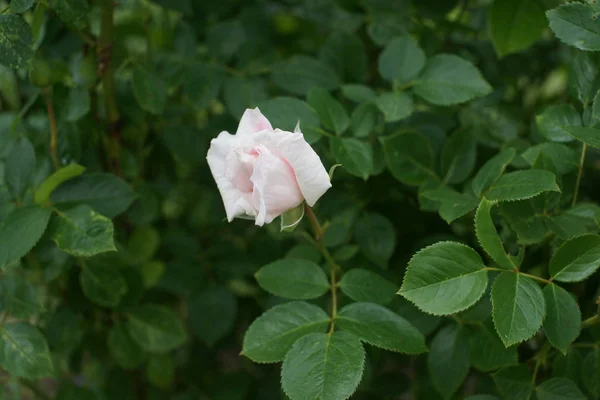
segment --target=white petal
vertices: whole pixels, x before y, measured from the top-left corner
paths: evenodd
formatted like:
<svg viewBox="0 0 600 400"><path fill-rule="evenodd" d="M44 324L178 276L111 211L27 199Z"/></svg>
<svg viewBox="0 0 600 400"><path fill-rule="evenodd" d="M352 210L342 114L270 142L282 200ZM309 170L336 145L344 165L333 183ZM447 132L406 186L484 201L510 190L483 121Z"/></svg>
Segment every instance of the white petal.
<svg viewBox="0 0 600 400"><path fill-rule="evenodd" d="M293 169L295 173L298 184L302 194L309 206L313 206L322 195L332 186L327 172L321 161L321 159L304 138L302 133L294 133L283 131L276 129L271 135L275 143L275 145Z"/></svg>
<svg viewBox="0 0 600 400"><path fill-rule="evenodd" d="M235 142L235 137L224 131L220 133L218 137L212 140L207 156L207 160L212 174L222 197L229 223L236 217L243 215L256 216L256 209L245 199L243 195L226 177L226 166L225 162L227 155L231 150Z"/></svg>
<svg viewBox="0 0 600 400"><path fill-rule="evenodd" d="M258 108L253 109L246 109L240 121L236 134L242 136L246 135L250 135L262 131L272 131L273 129L268 119L262 114Z"/></svg>

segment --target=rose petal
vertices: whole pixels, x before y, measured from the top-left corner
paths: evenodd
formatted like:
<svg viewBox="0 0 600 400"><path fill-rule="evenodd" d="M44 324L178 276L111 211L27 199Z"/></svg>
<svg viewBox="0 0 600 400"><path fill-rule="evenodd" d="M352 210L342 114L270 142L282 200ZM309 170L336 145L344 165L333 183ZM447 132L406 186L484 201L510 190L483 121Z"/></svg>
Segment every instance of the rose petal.
<svg viewBox="0 0 600 400"><path fill-rule="evenodd" d="M237 129L236 134L241 136L253 134L262 131L272 131L273 129L268 119L262 114L258 108L253 109L246 109L241 119Z"/></svg>
<svg viewBox="0 0 600 400"><path fill-rule="evenodd" d="M231 222L235 217L243 215L256 216L256 210L244 197L240 191L236 189L232 182L226 176L226 167L225 163L227 156L230 152L235 141L235 137L224 131L220 133L218 137L212 140L207 156L207 160L212 174L222 197L226 212L228 221Z"/></svg>

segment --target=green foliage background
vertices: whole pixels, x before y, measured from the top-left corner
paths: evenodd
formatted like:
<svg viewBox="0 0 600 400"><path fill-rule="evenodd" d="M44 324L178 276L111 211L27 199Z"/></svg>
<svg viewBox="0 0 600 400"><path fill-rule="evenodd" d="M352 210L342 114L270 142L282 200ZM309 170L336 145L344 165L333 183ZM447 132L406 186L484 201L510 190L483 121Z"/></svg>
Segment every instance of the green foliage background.
<svg viewBox="0 0 600 400"><path fill-rule="evenodd" d="M0 0L0 399L293 399L515 399L600 399L600 319L598 315L600 250L600 59L600 7L593 1L567 3L557 0L129 0ZM261 228L242 218L227 224L221 199L205 160L210 140L223 130L234 132L244 109L258 107L277 129L293 130L297 123L328 169L341 164L332 174L333 186L293 232L281 232L278 222Z"/></svg>

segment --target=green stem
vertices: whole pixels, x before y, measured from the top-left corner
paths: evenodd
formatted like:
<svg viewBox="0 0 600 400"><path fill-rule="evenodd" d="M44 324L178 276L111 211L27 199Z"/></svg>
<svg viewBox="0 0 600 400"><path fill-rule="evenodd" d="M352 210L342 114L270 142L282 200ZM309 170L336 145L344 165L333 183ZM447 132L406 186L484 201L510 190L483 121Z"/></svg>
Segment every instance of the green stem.
<svg viewBox="0 0 600 400"><path fill-rule="evenodd" d="M37 398L44 400L51 400L51 397L45 393L32 382L22 379L20 379L20 383L24 386L31 390Z"/></svg>
<svg viewBox="0 0 600 400"><path fill-rule="evenodd" d="M499 268L491 267L485 267L484 270L494 271L505 272L513 272L520 275L539 281L543 283L548 284L552 283L552 281L538 276L522 272L518 270L512 270Z"/></svg>
<svg viewBox="0 0 600 400"><path fill-rule="evenodd" d="M591 327L596 325L600 323L600 315L597 314L583 321L581 327L583 329Z"/></svg>
<svg viewBox="0 0 600 400"><path fill-rule="evenodd" d="M574 195L572 205L575 205L577 202L579 192L579 188L582 176L585 159L587 147L586 143L582 143L582 148L579 165Z"/></svg>
<svg viewBox="0 0 600 400"><path fill-rule="evenodd" d="M55 170L57 170L60 166L57 147L57 127L55 114L52 99L52 88L43 88L42 92L45 99L48 117L50 128L50 153L52 162Z"/></svg>

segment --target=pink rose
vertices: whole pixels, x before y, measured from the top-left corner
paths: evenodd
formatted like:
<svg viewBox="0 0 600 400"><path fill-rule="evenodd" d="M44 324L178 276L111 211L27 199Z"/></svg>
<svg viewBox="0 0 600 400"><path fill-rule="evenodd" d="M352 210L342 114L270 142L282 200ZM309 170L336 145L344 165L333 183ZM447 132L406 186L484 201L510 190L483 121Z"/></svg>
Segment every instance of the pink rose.
<svg viewBox="0 0 600 400"><path fill-rule="evenodd" d="M267 118L257 108L246 110L240 121L236 134L232 135L225 131L212 140L207 156L207 160L222 197L229 223L236 217L245 216L255 219L255 223L260 226L271 222L282 213L299 205L305 200L310 207L331 187L330 179L319 157L304 138L298 127L294 133L273 128Z"/></svg>

